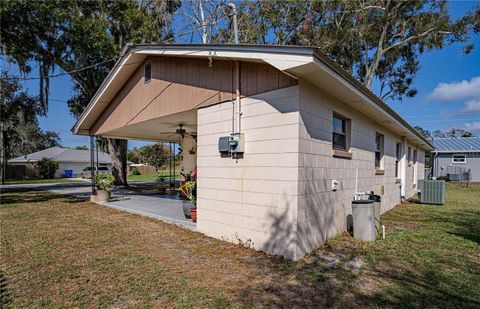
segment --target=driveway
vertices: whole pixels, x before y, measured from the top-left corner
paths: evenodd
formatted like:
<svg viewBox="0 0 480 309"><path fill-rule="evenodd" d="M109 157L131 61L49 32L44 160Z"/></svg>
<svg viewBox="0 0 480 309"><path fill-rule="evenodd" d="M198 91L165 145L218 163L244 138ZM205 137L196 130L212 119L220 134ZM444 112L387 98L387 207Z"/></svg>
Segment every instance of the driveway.
<svg viewBox="0 0 480 309"><path fill-rule="evenodd" d="M125 189L117 189L112 192L112 199L108 202L98 204L119 210L141 215L170 223L176 224L189 229L195 230L196 226L190 219L186 219L183 214L182 201L170 196L161 197L157 194L147 193L141 193ZM6 185L0 186L1 189L6 188L31 188L51 191L58 194L62 194L84 199L90 199L91 191L91 184L88 182L77 182L73 183L24 184L12 185ZM141 183L150 181L132 181L128 183Z"/></svg>

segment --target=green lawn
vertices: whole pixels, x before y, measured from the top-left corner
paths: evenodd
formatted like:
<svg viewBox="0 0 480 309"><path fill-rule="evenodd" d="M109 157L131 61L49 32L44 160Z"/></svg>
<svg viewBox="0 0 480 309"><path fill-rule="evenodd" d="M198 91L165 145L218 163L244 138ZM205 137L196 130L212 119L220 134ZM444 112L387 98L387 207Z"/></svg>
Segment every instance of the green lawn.
<svg viewBox="0 0 480 309"><path fill-rule="evenodd" d="M449 308L479 308L480 302L480 185L474 185L469 189L449 184L447 191L447 205L441 206L403 204L383 215L382 220L387 226L387 239L369 243L361 243L346 235L340 235L299 261L294 262L271 256L151 219L103 207L78 199L53 194L45 191L2 189L0 248L1 253L0 276L2 283L0 306L43 308L75 307L80 308L157 308L227 307L232 308L290 307ZM358 269L351 266L353 260L363 265Z"/></svg>
<svg viewBox="0 0 480 309"><path fill-rule="evenodd" d="M6 184L22 184L51 183L64 183L83 182L80 180L65 178L60 178L58 179L24 179L6 180Z"/></svg>
<svg viewBox="0 0 480 309"><path fill-rule="evenodd" d="M127 180L157 180L156 175L152 174L148 175L143 175L143 174L141 175L132 175L127 177ZM169 172L168 171L166 172L159 172L166 177L167 180L169 176ZM177 179L181 177L182 176L178 173L176 173L175 176Z"/></svg>

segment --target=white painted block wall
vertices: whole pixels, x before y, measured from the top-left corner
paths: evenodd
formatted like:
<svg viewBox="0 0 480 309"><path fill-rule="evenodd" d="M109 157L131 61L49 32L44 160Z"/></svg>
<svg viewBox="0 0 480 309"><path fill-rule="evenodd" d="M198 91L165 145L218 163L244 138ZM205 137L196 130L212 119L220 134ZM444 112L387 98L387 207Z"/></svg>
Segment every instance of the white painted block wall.
<svg viewBox="0 0 480 309"><path fill-rule="evenodd" d="M323 244L327 238L346 230L346 218L351 212L351 203L355 190L355 177L358 172L358 191L371 191L374 185L383 185L386 193L382 197L382 213L400 203L400 185L395 177L395 145L401 138L367 117L352 109L305 82L300 81L298 86L274 91L242 100L242 131L245 135L245 154L243 159L222 158L218 151L218 139L231 133L232 103L226 102L198 110L198 150L197 155L198 177L198 217L197 230L210 236L237 243L246 243L257 249L295 259ZM351 118L352 159L333 158L332 153L331 139L332 131L332 116L334 111ZM375 134L376 129L385 136L385 175L375 175L374 160ZM406 167L406 192L408 198L415 193L412 176L414 165ZM424 153L418 149L418 177L423 178ZM331 192L331 182L334 178L339 181L337 192Z"/></svg>

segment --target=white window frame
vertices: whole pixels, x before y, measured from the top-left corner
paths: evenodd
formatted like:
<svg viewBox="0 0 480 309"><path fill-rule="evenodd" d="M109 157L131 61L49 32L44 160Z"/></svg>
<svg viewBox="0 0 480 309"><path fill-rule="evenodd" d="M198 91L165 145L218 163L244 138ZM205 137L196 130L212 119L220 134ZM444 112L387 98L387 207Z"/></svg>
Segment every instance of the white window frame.
<svg viewBox="0 0 480 309"><path fill-rule="evenodd" d="M375 169L379 169L383 170L384 168L384 161L385 135L384 135L379 132L375 132L375 149L374 156L375 154L374 163L376 165L376 153L379 152L380 154L379 166L376 166L375 165ZM377 135L380 139L380 145L379 150L377 147Z"/></svg>
<svg viewBox="0 0 480 309"><path fill-rule="evenodd" d="M395 147L395 177L398 179L402 178L401 177L401 169L402 151L402 143L398 142L396 142Z"/></svg>
<svg viewBox="0 0 480 309"><path fill-rule="evenodd" d="M466 154L453 154L452 157L452 164L466 164L466 160L467 158ZM463 157L463 160L461 162L457 161L455 161L455 157L458 156L456 157L461 156Z"/></svg>
<svg viewBox="0 0 480 309"><path fill-rule="evenodd" d="M350 119L334 112L333 114L332 121L332 149L337 150L344 151L348 152L350 148ZM335 134L344 136L345 140L345 148L341 147L335 147L334 142L334 136ZM344 123L343 124L342 128L344 132L339 132L335 131L335 128L333 128L333 119L336 118L342 121Z"/></svg>

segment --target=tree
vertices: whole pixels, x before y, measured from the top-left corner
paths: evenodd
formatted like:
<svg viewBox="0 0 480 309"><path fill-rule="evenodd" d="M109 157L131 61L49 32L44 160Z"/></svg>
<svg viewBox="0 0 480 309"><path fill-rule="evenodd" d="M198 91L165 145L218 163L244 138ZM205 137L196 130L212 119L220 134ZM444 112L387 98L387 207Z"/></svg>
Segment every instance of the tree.
<svg viewBox="0 0 480 309"><path fill-rule="evenodd" d="M181 8L178 13L182 18L181 23L183 26L180 32L191 33L191 42L193 40L194 35L198 33L201 39L202 44L210 43L212 38L217 32L219 22L223 19L226 0L192 0L190 1L184 1Z"/></svg>
<svg viewBox="0 0 480 309"><path fill-rule="evenodd" d="M140 149L140 156L142 161L151 165L155 167L156 171L163 166L167 162L170 155L170 149L162 143L155 143L155 144L144 146Z"/></svg>
<svg viewBox="0 0 480 309"><path fill-rule="evenodd" d="M453 128L449 130L444 132L440 130L435 130L432 134L434 138L457 138L470 137L474 137L474 134L464 129L458 128Z"/></svg>
<svg viewBox="0 0 480 309"><path fill-rule="evenodd" d="M431 140L432 139L432 135L429 130L427 130L419 126L415 126L414 128L423 136L428 140Z"/></svg>
<svg viewBox="0 0 480 309"><path fill-rule="evenodd" d="M127 152L127 160L129 161L137 164L140 163L140 151L139 149L135 147Z"/></svg>
<svg viewBox="0 0 480 309"><path fill-rule="evenodd" d="M76 146L72 149L79 150L88 150L90 149L86 146L84 145L82 146Z"/></svg>
<svg viewBox="0 0 480 309"><path fill-rule="evenodd" d="M101 0L89 1L72 0L32 1L4 0L0 9L1 31L1 50L8 60L14 62L25 75L32 71L32 62L37 64L39 72L39 97L44 109L48 108L49 84L49 74L59 68L71 77L74 83L74 95L67 103L73 115L78 118L112 67L127 42L139 43L160 42L173 36L170 26L173 13L179 5L179 1L134 0L112 1ZM116 184L126 185L126 163L127 141L108 139L108 148L112 158L112 172L115 176Z"/></svg>
<svg viewBox="0 0 480 309"><path fill-rule="evenodd" d="M40 177L44 179L50 179L54 178L55 172L58 167L58 163L57 162L47 158L42 158L41 160L37 161L37 166Z"/></svg>
<svg viewBox="0 0 480 309"><path fill-rule="evenodd" d="M243 7L243 13L249 21L240 25L242 42L255 43L268 43L319 46L342 67L353 75L368 88L372 89L375 80L379 81L379 96L385 100L389 99L400 100L406 96L415 96L417 91L411 87L420 67L418 59L421 54L432 49L440 49L453 42L466 42L477 24L478 14L471 12L455 21L451 18L447 1L406 1L378 0L348 1L307 1L299 3L293 1L281 0L279 1L249 1ZM469 52L473 46L467 45L465 51Z"/></svg>
<svg viewBox="0 0 480 309"><path fill-rule="evenodd" d="M1 178L3 184L5 179L5 169L8 158L24 155L47 148L60 145L60 139L57 133L49 131L42 131L39 127L37 119L38 115L45 116L45 111L37 97L30 96L22 89L22 85L18 80L8 75L7 72L2 72L0 82L0 142L1 152L0 156L1 170Z"/></svg>

